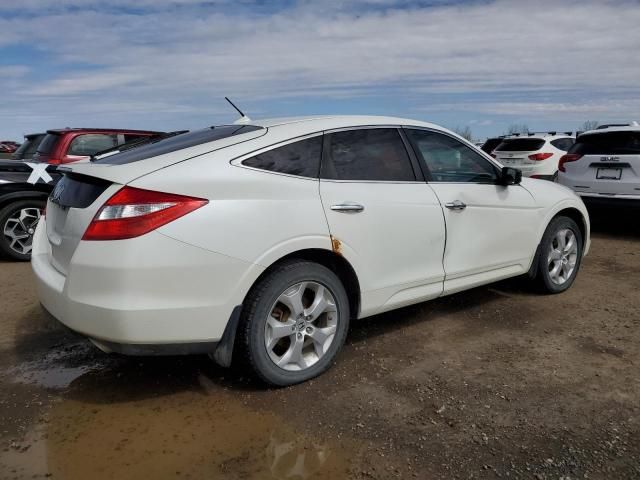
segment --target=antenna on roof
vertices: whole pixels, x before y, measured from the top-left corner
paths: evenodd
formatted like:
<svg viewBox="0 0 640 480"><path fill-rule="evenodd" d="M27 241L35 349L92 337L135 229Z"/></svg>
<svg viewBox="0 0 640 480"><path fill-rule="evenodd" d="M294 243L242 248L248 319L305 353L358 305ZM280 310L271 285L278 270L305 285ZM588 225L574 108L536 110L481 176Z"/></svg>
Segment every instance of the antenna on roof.
<svg viewBox="0 0 640 480"><path fill-rule="evenodd" d="M251 119L242 112L229 98L225 96L225 99L241 116L242 117L234 122L236 124L242 124L251 122Z"/></svg>

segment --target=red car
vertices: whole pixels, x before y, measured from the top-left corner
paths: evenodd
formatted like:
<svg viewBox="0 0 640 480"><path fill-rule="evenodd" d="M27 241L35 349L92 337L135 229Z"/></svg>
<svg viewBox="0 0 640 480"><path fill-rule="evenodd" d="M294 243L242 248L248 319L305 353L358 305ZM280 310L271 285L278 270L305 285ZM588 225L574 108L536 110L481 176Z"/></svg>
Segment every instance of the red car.
<svg viewBox="0 0 640 480"><path fill-rule="evenodd" d="M162 135L163 132L136 130L114 129L80 128L59 129L48 130L31 161L53 164L62 164L85 159L101 151L149 137Z"/></svg>
<svg viewBox="0 0 640 480"><path fill-rule="evenodd" d="M16 142L6 140L8 141L0 141L0 152L3 153L11 153L15 152L20 145Z"/></svg>

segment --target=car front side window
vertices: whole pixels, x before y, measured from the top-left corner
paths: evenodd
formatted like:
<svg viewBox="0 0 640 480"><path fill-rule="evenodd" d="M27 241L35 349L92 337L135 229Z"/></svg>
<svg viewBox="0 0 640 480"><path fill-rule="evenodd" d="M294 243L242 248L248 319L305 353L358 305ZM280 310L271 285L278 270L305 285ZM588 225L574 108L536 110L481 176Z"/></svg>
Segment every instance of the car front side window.
<svg viewBox="0 0 640 480"><path fill-rule="evenodd" d="M498 180L497 169L489 161L458 140L443 134L427 130L407 129L407 133L417 153L429 171L430 177L429 182L456 183L494 183Z"/></svg>

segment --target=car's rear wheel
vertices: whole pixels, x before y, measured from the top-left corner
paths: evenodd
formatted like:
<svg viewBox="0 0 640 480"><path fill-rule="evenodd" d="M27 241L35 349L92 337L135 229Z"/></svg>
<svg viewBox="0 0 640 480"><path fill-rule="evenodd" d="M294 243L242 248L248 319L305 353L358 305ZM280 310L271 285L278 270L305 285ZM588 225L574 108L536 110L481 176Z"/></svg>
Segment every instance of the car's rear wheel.
<svg viewBox="0 0 640 480"><path fill-rule="evenodd" d="M567 217L560 216L553 219L547 228L540 244L538 254L536 279L539 286L547 293L559 293L568 289L574 282L581 263L583 248L583 241L581 232L575 221Z"/></svg>
<svg viewBox="0 0 640 480"><path fill-rule="evenodd" d="M244 303L239 335L242 353L257 376L267 383L278 386L284 386L302 382L321 374L331 366L346 337L350 317L348 297L340 279L328 268L310 261L292 260L277 266L254 286Z"/></svg>
<svg viewBox="0 0 640 480"><path fill-rule="evenodd" d="M33 235L41 214L45 207L45 202L38 200L21 200L10 204L4 207L0 212L0 226L2 235L0 235L0 252L4 256L14 260L22 261L26 261L30 260L31 255Z"/></svg>

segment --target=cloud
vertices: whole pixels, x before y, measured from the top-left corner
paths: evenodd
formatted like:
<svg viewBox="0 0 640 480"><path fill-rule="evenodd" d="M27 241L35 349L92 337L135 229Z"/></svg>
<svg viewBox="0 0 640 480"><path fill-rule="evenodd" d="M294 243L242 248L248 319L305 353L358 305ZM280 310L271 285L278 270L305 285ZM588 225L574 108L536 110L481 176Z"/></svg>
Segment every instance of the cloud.
<svg viewBox="0 0 640 480"><path fill-rule="evenodd" d="M70 116L92 109L101 113L107 103L138 105L138 114L170 112L185 120L205 103L226 94L240 98L262 110L287 101L296 108L319 99L342 99L347 104L366 97L375 112L379 101L393 99L406 113L426 111L437 112L444 106L463 115L468 112L491 115L563 116L632 114L626 98L639 96L640 65L634 60L640 47L640 9L637 2L569 1L417 2L394 0L372 0L312 2L276 1L267 6L247 1L140 0L132 10L129 0L113 0L105 7L97 0L23 0L18 11L3 3L0 9L9 12L0 21L0 46L27 46L43 53L48 60L44 65L32 64L27 59L9 68L31 69L18 87L0 76L0 85L15 101L15 110L27 103L57 105L73 100L64 110Z"/></svg>

